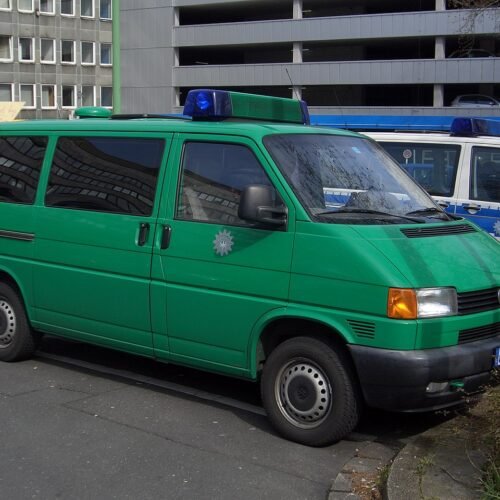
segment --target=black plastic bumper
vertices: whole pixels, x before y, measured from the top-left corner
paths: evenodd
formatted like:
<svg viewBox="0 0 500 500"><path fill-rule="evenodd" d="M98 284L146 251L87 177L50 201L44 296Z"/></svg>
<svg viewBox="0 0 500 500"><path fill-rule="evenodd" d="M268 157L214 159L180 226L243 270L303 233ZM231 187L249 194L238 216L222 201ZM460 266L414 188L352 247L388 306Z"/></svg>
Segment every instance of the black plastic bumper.
<svg viewBox="0 0 500 500"><path fill-rule="evenodd" d="M500 334L496 337L460 345L433 349L404 351L383 349L354 345L349 345L366 403L372 407L397 411L420 411L443 408L461 403L465 395L479 391L489 379L493 368L495 347L500 346ZM429 392L426 387L432 382L454 382L440 392Z"/></svg>

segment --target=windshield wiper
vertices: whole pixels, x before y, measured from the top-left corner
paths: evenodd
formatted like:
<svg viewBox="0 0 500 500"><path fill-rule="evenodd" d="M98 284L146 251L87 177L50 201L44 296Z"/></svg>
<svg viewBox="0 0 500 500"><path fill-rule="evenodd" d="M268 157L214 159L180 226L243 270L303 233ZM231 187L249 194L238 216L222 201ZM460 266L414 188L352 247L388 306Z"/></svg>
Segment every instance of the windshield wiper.
<svg viewBox="0 0 500 500"><path fill-rule="evenodd" d="M368 214L380 215L386 217L398 218L401 219L408 220L414 223L422 223L422 220L417 218L407 217L408 214L404 215L396 214L374 210L369 209L355 208L344 208L336 210L330 210L317 213L316 216L329 215L342 214L347 213L347 214L351 213Z"/></svg>
<svg viewBox="0 0 500 500"><path fill-rule="evenodd" d="M448 214L442 210L434 207L426 207L428 208L424 208L412 211L406 213L406 215L422 215L439 214L440 218L445 218L449 219L450 218Z"/></svg>

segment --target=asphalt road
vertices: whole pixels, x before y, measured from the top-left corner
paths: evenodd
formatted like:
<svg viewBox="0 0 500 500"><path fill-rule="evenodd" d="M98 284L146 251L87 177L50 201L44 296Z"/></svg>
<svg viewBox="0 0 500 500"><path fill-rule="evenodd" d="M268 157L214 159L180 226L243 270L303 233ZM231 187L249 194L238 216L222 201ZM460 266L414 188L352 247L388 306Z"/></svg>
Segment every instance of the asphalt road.
<svg viewBox="0 0 500 500"><path fill-rule="evenodd" d="M326 448L311 448L289 442L276 435L268 423L260 404L258 388L255 384L155 362L103 349L47 337L34 359L18 363L0 363L0 497L4 499L192 499L325 499L333 481L344 465L355 456L360 446L371 441L401 445L422 431L442 421L442 416L408 416L368 411L356 431L345 440Z"/></svg>

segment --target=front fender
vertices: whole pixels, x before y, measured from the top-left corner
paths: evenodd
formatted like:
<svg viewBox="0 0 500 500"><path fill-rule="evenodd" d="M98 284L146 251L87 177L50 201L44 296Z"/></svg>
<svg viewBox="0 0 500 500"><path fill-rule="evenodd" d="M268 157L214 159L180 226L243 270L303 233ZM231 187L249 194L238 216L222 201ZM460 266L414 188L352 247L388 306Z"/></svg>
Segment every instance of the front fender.
<svg viewBox="0 0 500 500"><path fill-rule="evenodd" d="M298 319L296 320L308 321L328 328L335 331L343 338L346 343L355 343L352 333L347 327L342 318L335 316L334 311L328 311L312 308L293 306L282 307L271 310L259 318L253 328L249 340L248 351L248 358L249 374L252 379L256 380L258 371L258 349L261 336L265 329L273 323L283 320Z"/></svg>

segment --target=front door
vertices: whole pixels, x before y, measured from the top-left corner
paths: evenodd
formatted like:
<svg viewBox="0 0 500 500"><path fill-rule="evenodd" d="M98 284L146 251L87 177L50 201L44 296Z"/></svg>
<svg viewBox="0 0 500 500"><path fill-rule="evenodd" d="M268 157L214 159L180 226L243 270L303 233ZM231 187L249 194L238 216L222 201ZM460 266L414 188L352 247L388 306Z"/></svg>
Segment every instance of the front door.
<svg viewBox="0 0 500 500"><path fill-rule="evenodd" d="M60 137L56 145L43 207L37 211L36 265L34 269L34 284L37 327L42 330L147 355L152 355L152 342L150 312L150 298L151 258L158 206L156 193L162 181L162 165L170 138L163 136L121 136L110 134L106 136L96 135Z"/></svg>
<svg viewBox="0 0 500 500"><path fill-rule="evenodd" d="M287 306L293 241L294 210L272 172L264 168L265 160L252 142L243 138L186 135L179 138L174 161L179 167L178 178L171 182L169 202L165 209L166 216L161 222L166 234L164 249L155 249L153 269L154 277L164 281L167 307L166 317L169 347L160 332L155 341L156 355L184 363L230 373L244 374L248 368L248 351L252 329L259 319L274 309ZM288 225L278 229L258 228L238 217L238 208L242 189L251 184L268 185L276 187L276 204L288 206Z"/></svg>

